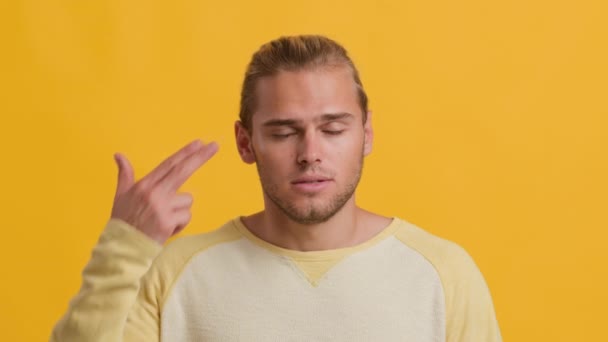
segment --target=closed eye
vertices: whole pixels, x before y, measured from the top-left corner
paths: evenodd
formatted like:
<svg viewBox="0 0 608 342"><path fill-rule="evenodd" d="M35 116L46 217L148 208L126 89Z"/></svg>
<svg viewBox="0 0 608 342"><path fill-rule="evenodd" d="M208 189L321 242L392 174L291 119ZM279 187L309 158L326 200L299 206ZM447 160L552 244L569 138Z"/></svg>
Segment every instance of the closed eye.
<svg viewBox="0 0 608 342"><path fill-rule="evenodd" d="M323 130L324 133L330 135L339 135L345 131L343 130Z"/></svg>
<svg viewBox="0 0 608 342"><path fill-rule="evenodd" d="M297 134L298 133L292 132L290 133L285 133L281 134L277 133L272 134L272 137L278 139L284 139Z"/></svg>

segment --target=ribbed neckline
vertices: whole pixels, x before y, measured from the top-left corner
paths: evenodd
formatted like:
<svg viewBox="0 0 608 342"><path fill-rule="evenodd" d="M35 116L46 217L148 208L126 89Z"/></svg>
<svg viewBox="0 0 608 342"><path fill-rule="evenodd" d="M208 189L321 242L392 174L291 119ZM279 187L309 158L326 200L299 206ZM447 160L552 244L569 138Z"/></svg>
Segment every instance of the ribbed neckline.
<svg viewBox="0 0 608 342"><path fill-rule="evenodd" d="M378 243L387 237L393 235L399 226L401 221L398 217L393 217L391 222L380 232L368 240L354 246L335 249L315 251L301 251L288 249L275 245L264 240L255 235L246 227L242 221L242 217L238 217L233 220L233 223L238 232L257 245L279 255L286 256L298 260L317 261L334 259L358 252L368 248Z"/></svg>

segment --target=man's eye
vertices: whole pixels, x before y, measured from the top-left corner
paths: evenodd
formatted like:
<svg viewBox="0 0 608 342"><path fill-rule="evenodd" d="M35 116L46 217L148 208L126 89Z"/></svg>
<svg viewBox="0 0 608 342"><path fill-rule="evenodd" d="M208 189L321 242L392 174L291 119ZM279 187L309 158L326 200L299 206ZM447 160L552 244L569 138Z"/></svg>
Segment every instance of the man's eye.
<svg viewBox="0 0 608 342"><path fill-rule="evenodd" d="M339 135L345 131L343 130L324 130L323 132L329 135Z"/></svg>
<svg viewBox="0 0 608 342"><path fill-rule="evenodd" d="M272 137L275 138L280 139L284 139L296 134L297 133L291 132L293 133L284 133L280 134L278 133L272 134Z"/></svg>

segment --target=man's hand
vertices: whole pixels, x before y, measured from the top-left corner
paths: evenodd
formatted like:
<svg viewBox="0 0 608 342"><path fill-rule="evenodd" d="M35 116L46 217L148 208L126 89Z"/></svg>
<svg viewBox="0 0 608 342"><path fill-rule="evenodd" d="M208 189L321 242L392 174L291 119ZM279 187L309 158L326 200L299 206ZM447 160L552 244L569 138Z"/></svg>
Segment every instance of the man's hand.
<svg viewBox="0 0 608 342"><path fill-rule="evenodd" d="M191 218L190 210L193 200L191 194L181 193L176 193L180 186L199 168L217 152L218 148L216 143L205 144L197 140L185 146L158 166L150 173L135 183L133 169L126 157L120 154L115 154L115 159L118 166L118 182L111 217L125 221L151 238L162 244L170 237L183 229L189 222Z"/></svg>

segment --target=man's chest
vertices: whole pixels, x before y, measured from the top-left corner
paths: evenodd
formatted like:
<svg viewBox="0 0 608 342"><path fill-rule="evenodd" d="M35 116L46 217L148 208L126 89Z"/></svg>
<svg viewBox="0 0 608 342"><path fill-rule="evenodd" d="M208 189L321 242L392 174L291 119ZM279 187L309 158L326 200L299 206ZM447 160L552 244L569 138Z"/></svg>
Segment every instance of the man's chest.
<svg viewBox="0 0 608 342"><path fill-rule="evenodd" d="M443 290L437 274L428 269L426 264L415 261L408 265L398 256L369 255L345 259L325 272L314 284L296 261L287 259L260 259L237 263L228 262L221 268L201 265L195 271L185 272L176 283L161 312L161 336L163 341L388 341L445 341L445 307Z"/></svg>

